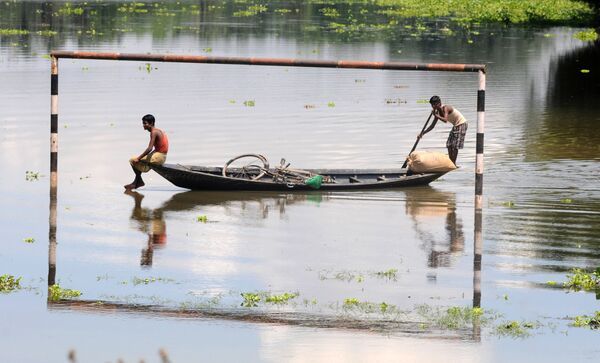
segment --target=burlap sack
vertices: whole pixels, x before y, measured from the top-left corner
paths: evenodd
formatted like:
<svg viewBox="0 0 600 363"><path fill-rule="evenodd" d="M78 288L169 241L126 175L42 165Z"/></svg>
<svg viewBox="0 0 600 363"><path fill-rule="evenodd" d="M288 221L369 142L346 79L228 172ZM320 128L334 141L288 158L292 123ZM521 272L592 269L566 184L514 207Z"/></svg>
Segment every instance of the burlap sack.
<svg viewBox="0 0 600 363"><path fill-rule="evenodd" d="M426 151L415 151L410 154L408 158L408 168L415 173L438 172L448 172L457 168L445 153Z"/></svg>

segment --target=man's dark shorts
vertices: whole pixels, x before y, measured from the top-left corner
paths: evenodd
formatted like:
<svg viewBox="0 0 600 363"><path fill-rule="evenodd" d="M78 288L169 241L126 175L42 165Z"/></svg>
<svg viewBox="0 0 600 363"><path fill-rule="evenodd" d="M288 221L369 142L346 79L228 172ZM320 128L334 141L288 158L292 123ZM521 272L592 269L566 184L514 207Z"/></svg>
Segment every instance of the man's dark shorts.
<svg viewBox="0 0 600 363"><path fill-rule="evenodd" d="M449 134L447 141L447 145L446 143L447 148L456 149L462 149L464 145L464 141L468 125L467 123L463 123L463 124L453 127Z"/></svg>

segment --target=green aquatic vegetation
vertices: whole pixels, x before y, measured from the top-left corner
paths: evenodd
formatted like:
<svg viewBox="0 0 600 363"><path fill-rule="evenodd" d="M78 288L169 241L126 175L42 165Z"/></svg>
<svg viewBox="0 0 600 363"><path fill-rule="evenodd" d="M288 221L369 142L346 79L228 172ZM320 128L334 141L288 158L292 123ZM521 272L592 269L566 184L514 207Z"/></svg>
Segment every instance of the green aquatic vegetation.
<svg viewBox="0 0 600 363"><path fill-rule="evenodd" d="M166 278L160 277L153 277L143 278L135 277L131 280L134 286L141 285L146 285L157 282L158 282L168 283L176 281L173 279Z"/></svg>
<svg viewBox="0 0 600 363"><path fill-rule="evenodd" d="M501 202L501 205L507 207L511 208L515 206L515 203L512 201L504 201L506 202Z"/></svg>
<svg viewBox="0 0 600 363"><path fill-rule="evenodd" d="M203 48L202 51L206 53L210 53L212 52L212 48L210 47L205 47L207 48Z"/></svg>
<svg viewBox="0 0 600 363"><path fill-rule="evenodd" d="M41 36L50 37L57 35L58 33L57 31L47 30L41 30L43 31L38 31L35 33Z"/></svg>
<svg viewBox="0 0 600 363"><path fill-rule="evenodd" d="M267 11L268 7L264 5L252 5L247 8L247 9L234 12L233 15L235 17L249 17L254 16Z"/></svg>
<svg viewBox="0 0 600 363"><path fill-rule="evenodd" d="M23 242L27 243L31 243L30 244L35 242L35 239L31 237L27 237L29 238L25 238L24 237Z"/></svg>
<svg viewBox="0 0 600 363"><path fill-rule="evenodd" d="M586 29L588 30L578 32L573 35L573 37L582 41L594 41L598 39L598 34L595 29Z"/></svg>
<svg viewBox="0 0 600 363"><path fill-rule="evenodd" d="M255 105L255 101L253 100L247 100L243 102L244 106L250 107L254 107Z"/></svg>
<svg viewBox="0 0 600 363"><path fill-rule="evenodd" d="M12 29L0 28L0 36L13 36L28 35L30 32L28 30L18 29Z"/></svg>
<svg viewBox="0 0 600 363"><path fill-rule="evenodd" d="M438 307L433 307L424 304L416 306L416 313L429 321L429 323L443 329L456 330L465 328L476 322L482 325L486 324L494 318L489 316L481 307L471 307L467 306L463 307L455 306L446 308Z"/></svg>
<svg viewBox="0 0 600 363"><path fill-rule="evenodd" d="M328 102L327 106L330 107L335 107L335 102Z"/></svg>
<svg viewBox="0 0 600 363"><path fill-rule="evenodd" d="M358 312L363 313L370 314L377 313L386 314L391 313L397 311L396 306L385 302L377 303L366 301L361 301L356 298L346 298L343 302L342 308L346 311Z"/></svg>
<svg viewBox="0 0 600 363"><path fill-rule="evenodd" d="M20 282L22 278L20 277L15 278L15 276L7 274L3 274L5 275L0 275L0 293L9 293L22 288L21 287Z"/></svg>
<svg viewBox="0 0 600 363"><path fill-rule="evenodd" d="M372 274L378 278L380 278L397 281L397 276L398 270L393 268L385 271L374 272L376 273Z"/></svg>
<svg viewBox="0 0 600 363"><path fill-rule="evenodd" d="M70 3L68 2L58 9L57 13L60 15L64 15L68 16L73 15L81 15L84 13L84 9L81 7L75 7Z"/></svg>
<svg viewBox="0 0 600 363"><path fill-rule="evenodd" d="M70 299L78 297L82 295L82 292L78 290L66 289L61 288L59 284L56 284L48 287L48 299L55 302L57 301Z"/></svg>
<svg viewBox="0 0 600 363"><path fill-rule="evenodd" d="M299 296L299 293L295 292L297 293L285 293L278 295L270 295L265 297L265 301L266 303L279 304L285 304L289 302L291 300Z"/></svg>
<svg viewBox="0 0 600 363"><path fill-rule="evenodd" d="M573 320L572 326L577 327L586 327L594 330L600 328L600 311L596 311L593 316L581 315L583 316L576 316Z"/></svg>
<svg viewBox="0 0 600 363"><path fill-rule="evenodd" d="M557 282L555 281L548 281L547 280L546 285L551 286L557 286Z"/></svg>
<svg viewBox="0 0 600 363"><path fill-rule="evenodd" d="M318 10L326 17L339 17L340 15L337 9L333 8L322 8Z"/></svg>
<svg viewBox="0 0 600 363"><path fill-rule="evenodd" d="M27 170L25 173L25 177L26 181L35 181L39 180L40 176L41 176L39 172L35 172Z"/></svg>
<svg viewBox="0 0 600 363"><path fill-rule="evenodd" d="M564 287L572 289L576 291L584 290L585 291L589 291L598 290L600 283L600 268L598 268L594 271L590 273L578 268L572 270L572 274L566 276L568 280L562 284Z"/></svg>
<svg viewBox="0 0 600 363"><path fill-rule="evenodd" d="M292 12L292 10L290 9L278 9L274 10L274 13L281 14L287 14Z"/></svg>
<svg viewBox="0 0 600 363"><path fill-rule="evenodd" d="M257 293L241 293L241 297L242 296L244 300L241 304L241 306L246 307L256 307L261 300L261 296Z"/></svg>
<svg viewBox="0 0 600 363"><path fill-rule="evenodd" d="M197 222L206 223L208 222L208 219L206 215L200 215L202 216L197 216L196 220Z"/></svg>
<svg viewBox="0 0 600 363"><path fill-rule="evenodd" d="M583 73L590 73L590 70L586 69L581 69L580 72Z"/></svg>
<svg viewBox="0 0 600 363"><path fill-rule="evenodd" d="M522 338L527 337L531 335L531 330L539 327L541 325L536 322L521 322L513 320L514 321L510 321L504 322L498 325L495 330L496 334L503 336L507 336L515 338Z"/></svg>
<svg viewBox="0 0 600 363"><path fill-rule="evenodd" d="M565 199L561 199L560 202L565 204L569 204L572 203L572 199L566 198Z"/></svg>
<svg viewBox="0 0 600 363"><path fill-rule="evenodd" d="M349 282L354 281L360 283L364 281L364 276L361 274L356 272L343 270L343 271L334 272L328 271L319 271L319 280L336 280Z"/></svg>

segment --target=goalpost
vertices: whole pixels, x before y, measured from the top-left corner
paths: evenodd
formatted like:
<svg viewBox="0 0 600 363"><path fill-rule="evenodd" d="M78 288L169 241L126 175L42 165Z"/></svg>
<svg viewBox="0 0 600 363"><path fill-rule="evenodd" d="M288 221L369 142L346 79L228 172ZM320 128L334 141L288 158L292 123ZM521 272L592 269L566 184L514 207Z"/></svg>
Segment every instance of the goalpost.
<svg viewBox="0 0 600 363"><path fill-rule="evenodd" d="M49 270L48 285L54 285L56 266L56 202L58 182L58 66L60 58L106 60L160 62L198 63L268 66L305 67L361 69L417 71L470 72L478 74L477 107L476 159L475 180L475 230L474 243L475 247L474 268L474 291L473 303L475 307L480 305L480 281L482 242L483 166L484 144L486 68L483 64L450 64L428 63L380 62L341 60L334 61L322 60L313 60L286 58L252 58L163 54L143 54L96 52L64 51L51 51L51 106L50 129L51 134L50 151L50 187Z"/></svg>

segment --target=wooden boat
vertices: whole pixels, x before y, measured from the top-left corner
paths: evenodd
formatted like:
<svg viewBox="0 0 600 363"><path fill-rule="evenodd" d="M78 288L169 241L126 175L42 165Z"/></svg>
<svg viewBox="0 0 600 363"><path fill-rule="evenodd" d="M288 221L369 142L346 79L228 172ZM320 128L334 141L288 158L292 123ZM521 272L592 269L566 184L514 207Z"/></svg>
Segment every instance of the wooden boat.
<svg viewBox="0 0 600 363"><path fill-rule="evenodd" d="M316 190L312 187L301 183L284 183L274 181L272 177L267 174L255 180L244 178L231 177L222 175L223 167L209 167L174 164L154 165L150 164L150 167L163 177L176 186L193 190L247 190L276 191ZM322 183L319 190L348 190L381 189L405 187L426 185L447 173L445 172L433 173L407 174L408 169L303 169L328 178L333 182Z"/></svg>

